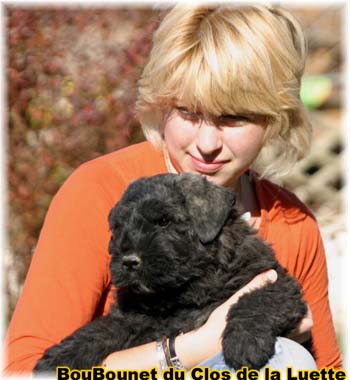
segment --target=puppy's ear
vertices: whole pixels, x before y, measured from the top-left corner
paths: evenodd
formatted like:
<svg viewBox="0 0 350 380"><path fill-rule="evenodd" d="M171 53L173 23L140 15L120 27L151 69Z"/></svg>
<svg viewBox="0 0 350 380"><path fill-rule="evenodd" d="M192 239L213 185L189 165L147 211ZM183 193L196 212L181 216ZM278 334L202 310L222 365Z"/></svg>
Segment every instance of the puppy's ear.
<svg viewBox="0 0 350 380"><path fill-rule="evenodd" d="M193 223L194 228L202 243L208 243L215 239L224 225L232 208L236 201L235 194L231 191L224 187L215 185L211 183L204 177L198 175L186 173L177 176L176 181L185 199L187 211Z"/></svg>

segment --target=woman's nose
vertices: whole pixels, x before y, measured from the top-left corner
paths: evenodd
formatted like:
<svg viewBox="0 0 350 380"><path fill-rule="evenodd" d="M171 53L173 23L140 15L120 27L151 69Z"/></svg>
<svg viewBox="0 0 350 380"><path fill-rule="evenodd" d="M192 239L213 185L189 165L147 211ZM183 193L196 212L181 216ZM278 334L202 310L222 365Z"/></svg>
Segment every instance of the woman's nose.
<svg viewBox="0 0 350 380"><path fill-rule="evenodd" d="M218 127L212 124L208 123L202 121L197 131L196 140L196 145L199 152L203 155L212 155L216 153L221 150L222 146L222 139L221 132Z"/></svg>

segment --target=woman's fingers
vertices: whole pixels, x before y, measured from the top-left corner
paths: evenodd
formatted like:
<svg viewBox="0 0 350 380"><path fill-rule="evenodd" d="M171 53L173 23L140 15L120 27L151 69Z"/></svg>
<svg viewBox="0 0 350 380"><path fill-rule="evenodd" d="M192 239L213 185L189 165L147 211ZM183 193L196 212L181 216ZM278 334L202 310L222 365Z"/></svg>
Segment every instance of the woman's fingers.
<svg viewBox="0 0 350 380"><path fill-rule="evenodd" d="M262 287L277 280L277 272L274 270L270 270L260 274L256 276L247 284L230 297L229 299L219 306L212 312L207 321L200 329L202 334L215 346L218 353L221 349L221 343L222 333L226 325L226 320L227 314L231 306L237 302L241 296L254 290Z"/></svg>
<svg viewBox="0 0 350 380"><path fill-rule="evenodd" d="M312 313L310 308L307 304L308 309L307 314L301 321L297 327L297 328L292 331L287 337L299 343L303 343L310 339L311 335L311 330L313 326L313 322Z"/></svg>
<svg viewBox="0 0 350 380"><path fill-rule="evenodd" d="M262 287L277 280L277 272L274 270L268 270L257 275L247 284L235 293L226 301L222 304L216 309L214 311L211 316L213 319L217 318L226 321L226 316L229 310L232 305L238 302L239 298L245 294Z"/></svg>
<svg viewBox="0 0 350 380"><path fill-rule="evenodd" d="M256 276L247 284L233 295L234 301L233 303L237 302L239 298L243 295L252 291L259 288L263 287L269 283L273 283L277 280L278 276L276 271L272 269L261 273Z"/></svg>

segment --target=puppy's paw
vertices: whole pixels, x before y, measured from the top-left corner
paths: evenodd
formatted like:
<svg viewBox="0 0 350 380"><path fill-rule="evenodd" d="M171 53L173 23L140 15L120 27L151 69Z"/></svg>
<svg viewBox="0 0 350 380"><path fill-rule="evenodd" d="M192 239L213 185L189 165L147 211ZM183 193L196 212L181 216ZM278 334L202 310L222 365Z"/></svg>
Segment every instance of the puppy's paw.
<svg viewBox="0 0 350 380"><path fill-rule="evenodd" d="M275 338L270 335L262 335L258 334L254 335L246 331L242 331L238 333L237 332L225 333L222 342L223 354L226 364L237 370L246 365L250 369L259 369L263 367L275 353Z"/></svg>

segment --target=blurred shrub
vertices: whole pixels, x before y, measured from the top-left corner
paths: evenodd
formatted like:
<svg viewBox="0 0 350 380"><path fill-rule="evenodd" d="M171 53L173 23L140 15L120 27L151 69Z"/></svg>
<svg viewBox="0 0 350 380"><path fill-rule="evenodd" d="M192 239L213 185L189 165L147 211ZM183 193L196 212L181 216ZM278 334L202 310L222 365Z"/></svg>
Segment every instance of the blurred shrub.
<svg viewBox="0 0 350 380"><path fill-rule="evenodd" d="M22 284L40 231L47 208L53 196L66 178L80 163L142 139L140 128L133 116L133 107L136 96L136 83L151 46L150 38L158 22L159 13L150 9L122 8L89 9L55 8L30 8L8 7L7 11L8 139L8 185L9 189L8 232L11 255L15 267L6 269L15 270L18 284ZM16 301L14 293L6 281L10 308L9 317Z"/></svg>

